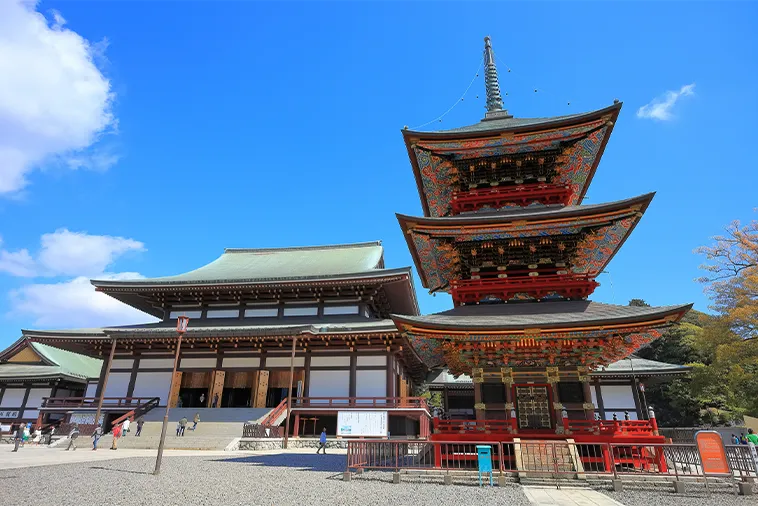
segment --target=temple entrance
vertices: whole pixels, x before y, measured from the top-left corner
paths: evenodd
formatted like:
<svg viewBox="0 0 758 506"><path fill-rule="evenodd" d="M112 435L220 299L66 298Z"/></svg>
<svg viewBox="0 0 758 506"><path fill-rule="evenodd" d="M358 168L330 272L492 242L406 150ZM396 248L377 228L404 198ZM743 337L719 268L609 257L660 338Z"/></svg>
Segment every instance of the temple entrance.
<svg viewBox="0 0 758 506"><path fill-rule="evenodd" d="M530 386L515 386L518 427L521 429L552 429L551 412L551 404L547 386Z"/></svg>
<svg viewBox="0 0 758 506"><path fill-rule="evenodd" d="M191 372L187 371L182 373L181 382L178 394L176 407L195 408L206 408L209 404L209 392L211 380L211 372Z"/></svg>
<svg viewBox="0 0 758 506"><path fill-rule="evenodd" d="M222 394L220 407L250 407L251 404L252 388L225 388Z"/></svg>

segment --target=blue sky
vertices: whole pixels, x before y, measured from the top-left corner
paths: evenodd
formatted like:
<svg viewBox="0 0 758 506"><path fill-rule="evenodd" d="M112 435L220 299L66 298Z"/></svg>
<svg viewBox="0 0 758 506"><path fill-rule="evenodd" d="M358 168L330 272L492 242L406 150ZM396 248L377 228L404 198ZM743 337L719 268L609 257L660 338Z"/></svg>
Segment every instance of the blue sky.
<svg viewBox="0 0 758 506"><path fill-rule="evenodd" d="M0 49L15 55L0 76L0 160L0 347L16 339L20 328L51 328L137 322L145 319L88 290L87 277L176 274L215 260L225 247L271 247L383 240L388 267L413 264L393 213L421 214L420 201L399 129L426 123L446 111L466 89L480 61L485 34L492 37L507 109L521 117L562 115L601 108L620 98L625 105L584 203L613 201L657 190L652 206L603 276L592 300L621 304L636 296L656 305L693 302L704 311L709 302L695 281L702 258L692 252L734 219L755 220L757 174L751 152L758 101L755 93L758 68L758 5L747 3L429 3L89 2L42 2L36 6L57 42L53 51L39 35L40 18L13 0L0 0ZM460 104L429 130L479 122L485 111L481 76ZM429 297L416 281L423 313L449 309L449 296ZM657 117L638 117L638 110L656 99L659 107L643 109Z"/></svg>

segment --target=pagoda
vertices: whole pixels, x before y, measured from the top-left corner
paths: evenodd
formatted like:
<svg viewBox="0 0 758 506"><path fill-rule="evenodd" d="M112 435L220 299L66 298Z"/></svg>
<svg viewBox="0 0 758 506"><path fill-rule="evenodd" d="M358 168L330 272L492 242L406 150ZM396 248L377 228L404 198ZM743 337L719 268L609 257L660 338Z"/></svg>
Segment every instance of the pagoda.
<svg viewBox="0 0 758 506"><path fill-rule="evenodd" d="M395 323L428 369L447 368L454 376L470 375L474 384L474 421L463 424L437 419L433 437L465 439L464 433L474 426L476 440L486 437L502 440L533 435L542 439L606 435L610 437L657 436L654 421L642 420L612 429L599 419L596 394L590 388L590 374L627 357L660 336L662 329L679 321L692 305L656 307L616 306L587 300L599 285L597 279L636 226L655 195L651 193L607 204L581 205L623 105L618 101L598 111L550 118L515 118L504 109L490 38L485 38L484 60L487 112L478 124L449 130L424 132L402 129L425 216L397 216L424 287L432 293L445 292L452 296L454 309L426 316L392 315Z"/></svg>

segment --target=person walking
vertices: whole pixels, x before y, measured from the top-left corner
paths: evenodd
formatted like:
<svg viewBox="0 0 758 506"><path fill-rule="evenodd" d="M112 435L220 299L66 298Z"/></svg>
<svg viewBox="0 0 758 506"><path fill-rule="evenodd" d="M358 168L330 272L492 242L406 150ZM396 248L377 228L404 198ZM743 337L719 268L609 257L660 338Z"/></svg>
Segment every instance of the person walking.
<svg viewBox="0 0 758 506"><path fill-rule="evenodd" d="M72 428L69 434L69 444L65 451L67 451L73 448L74 452L77 448L76 441L79 435L79 431L78 424L74 423Z"/></svg>
<svg viewBox="0 0 758 506"><path fill-rule="evenodd" d="M193 431L197 429L196 428L200 420L200 417L199 412L196 412L196 413L193 418L193 425L192 429Z"/></svg>
<svg viewBox="0 0 758 506"><path fill-rule="evenodd" d="M211 407L214 408L218 407L218 394L216 393L213 398Z"/></svg>
<svg viewBox="0 0 758 506"><path fill-rule="evenodd" d="M206 398L204 393L201 393L199 400L202 407L206 407L205 400L206 402Z"/></svg>
<svg viewBox="0 0 758 506"><path fill-rule="evenodd" d="M140 416L137 421L137 429L135 435L135 437L139 437L141 434L144 423L144 417Z"/></svg>
<svg viewBox="0 0 758 506"><path fill-rule="evenodd" d="M755 434L752 428L748 428L748 433L746 437L747 442L752 443L756 445L758 445L758 435Z"/></svg>
<svg viewBox="0 0 758 506"><path fill-rule="evenodd" d="M102 427L101 424L98 424L95 430L92 435L93 441L93 446L92 450L95 451L97 450L97 446L100 439L103 433Z"/></svg>
<svg viewBox="0 0 758 506"><path fill-rule="evenodd" d="M737 445L741 444L740 443L739 436L738 438L735 434L731 434L731 440L732 444Z"/></svg>
<svg viewBox="0 0 758 506"><path fill-rule="evenodd" d="M326 447L327 439L326 428L323 428L321 435L320 433L319 446L316 453L319 454L319 453L323 448L323 454L326 455Z"/></svg>
<svg viewBox="0 0 758 506"><path fill-rule="evenodd" d="M188 420L185 415L179 422L179 432L181 436L185 436L185 431Z"/></svg>
<svg viewBox="0 0 758 506"><path fill-rule="evenodd" d="M121 436L122 432L122 426L120 425L116 425L113 429L112 434L113 438L112 443L111 450L117 450L118 448L118 440Z"/></svg>
<svg viewBox="0 0 758 506"><path fill-rule="evenodd" d="M127 417L124 421L122 427L122 437L126 437L127 433L129 432L129 428L131 423L130 418Z"/></svg>
<svg viewBox="0 0 758 506"><path fill-rule="evenodd" d="M14 440L14 448L11 452L18 452L19 447L23 439L23 433L24 431L23 426L19 425L15 433Z"/></svg>

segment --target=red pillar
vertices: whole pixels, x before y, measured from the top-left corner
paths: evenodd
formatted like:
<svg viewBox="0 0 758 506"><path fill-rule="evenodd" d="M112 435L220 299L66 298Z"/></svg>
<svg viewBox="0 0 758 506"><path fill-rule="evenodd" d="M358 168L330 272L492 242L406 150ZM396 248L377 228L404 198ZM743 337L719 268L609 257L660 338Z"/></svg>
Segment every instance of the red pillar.
<svg viewBox="0 0 758 506"><path fill-rule="evenodd" d="M294 420L293 437L298 437L299 435L300 419L299 412L295 414Z"/></svg>

